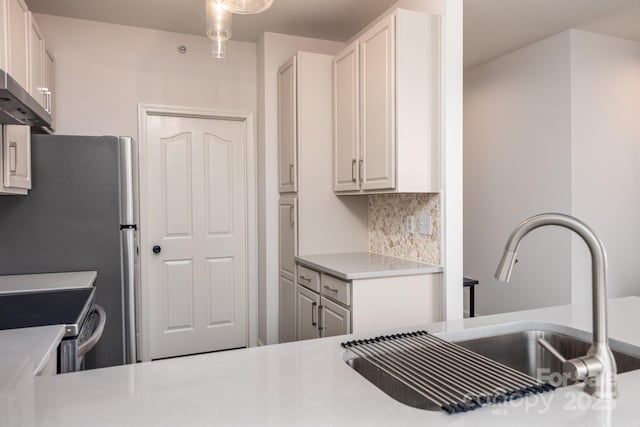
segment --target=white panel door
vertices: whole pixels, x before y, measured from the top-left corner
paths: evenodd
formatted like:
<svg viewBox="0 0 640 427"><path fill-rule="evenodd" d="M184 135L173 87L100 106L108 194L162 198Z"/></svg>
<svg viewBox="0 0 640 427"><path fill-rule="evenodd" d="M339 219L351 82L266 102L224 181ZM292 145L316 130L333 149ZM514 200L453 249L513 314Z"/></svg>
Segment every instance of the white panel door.
<svg viewBox="0 0 640 427"><path fill-rule="evenodd" d="M316 338L320 338L320 331L318 325L318 316L320 297L317 293L311 291L305 288L300 285L296 285L297 293L297 336L298 340L303 340Z"/></svg>
<svg viewBox="0 0 640 427"><path fill-rule="evenodd" d="M294 258L297 254L297 235L296 231L297 215L297 206L295 198L281 198L279 204L279 255L280 275L294 282L295 274L295 260Z"/></svg>
<svg viewBox="0 0 640 427"><path fill-rule="evenodd" d="M327 337L347 334L351 332L351 311L322 297L321 304L321 333L322 337Z"/></svg>
<svg viewBox="0 0 640 427"><path fill-rule="evenodd" d="M361 155L363 162L361 181L361 189L366 190L395 188L395 157L396 153L395 140L395 49L394 16L389 16L381 21L364 34L360 40L360 70L361 76L360 85L361 143Z"/></svg>
<svg viewBox="0 0 640 427"><path fill-rule="evenodd" d="M3 157L4 187L15 189L31 189L31 131L29 126L11 125L5 125L3 128L3 138L2 142L3 150Z"/></svg>
<svg viewBox="0 0 640 427"><path fill-rule="evenodd" d="M148 235L144 240L149 245L140 249L149 252L145 287L149 293L145 302L149 304L151 359L247 346L247 275L245 146L244 123L237 121L158 116L148 116L146 137L147 163L145 216L148 223L141 224L141 232Z"/></svg>
<svg viewBox="0 0 640 427"><path fill-rule="evenodd" d="M294 282L288 278L280 276L279 281L279 343L296 341L296 286Z"/></svg>
<svg viewBox="0 0 640 427"><path fill-rule="evenodd" d="M293 192L297 191L296 167L297 167L296 157L297 149L297 58L295 55L278 69L278 132L279 170L278 174L279 178L279 191L282 193Z"/></svg>
<svg viewBox="0 0 640 427"><path fill-rule="evenodd" d="M8 59L7 64L8 72L21 86L27 90L29 89L29 12L26 3L22 0L7 0L7 43L7 57Z"/></svg>
<svg viewBox="0 0 640 427"><path fill-rule="evenodd" d="M334 166L334 191L348 191L359 190L359 96L359 45L357 41L346 47L340 54L335 57L333 66L334 86Z"/></svg>

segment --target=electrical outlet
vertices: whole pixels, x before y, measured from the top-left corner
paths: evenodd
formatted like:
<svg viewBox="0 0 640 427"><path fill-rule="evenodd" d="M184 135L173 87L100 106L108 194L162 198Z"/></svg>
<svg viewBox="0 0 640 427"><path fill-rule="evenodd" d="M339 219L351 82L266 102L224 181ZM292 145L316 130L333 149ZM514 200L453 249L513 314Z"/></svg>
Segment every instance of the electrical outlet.
<svg viewBox="0 0 640 427"><path fill-rule="evenodd" d="M407 234L411 234L415 233L415 217L411 215L407 215L409 216L406 216L406 232Z"/></svg>
<svg viewBox="0 0 640 427"><path fill-rule="evenodd" d="M419 233L423 235L432 235L432 217L429 215L420 215L419 220Z"/></svg>

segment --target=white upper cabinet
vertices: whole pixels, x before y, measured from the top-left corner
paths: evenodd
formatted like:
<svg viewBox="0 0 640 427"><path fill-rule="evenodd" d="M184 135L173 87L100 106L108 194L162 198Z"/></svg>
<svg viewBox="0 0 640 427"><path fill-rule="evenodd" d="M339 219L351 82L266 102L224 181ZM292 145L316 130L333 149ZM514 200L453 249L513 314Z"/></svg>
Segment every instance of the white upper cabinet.
<svg viewBox="0 0 640 427"><path fill-rule="evenodd" d="M56 126L55 103L55 96L56 92L55 81L55 57L49 49L45 47L44 54L44 63L43 72L44 87L46 88L48 97L45 108L51 115L51 130L55 130Z"/></svg>
<svg viewBox="0 0 640 427"><path fill-rule="evenodd" d="M334 59L334 191L344 194L363 194L397 192L439 192L440 186L440 17L402 9L397 9L368 27Z"/></svg>
<svg viewBox="0 0 640 427"><path fill-rule="evenodd" d="M29 11L26 3L22 0L4 0L7 16L7 22L5 34L7 50L7 67L6 71L24 88L28 89L30 81L29 56L30 47L29 46L30 24Z"/></svg>
<svg viewBox="0 0 640 427"><path fill-rule="evenodd" d="M359 44L357 41L348 46L335 58L333 66L334 88L333 98L334 104L334 191L345 191L360 190L360 185L358 165L359 152Z"/></svg>
<svg viewBox="0 0 640 427"><path fill-rule="evenodd" d="M44 82L44 40L37 24L30 13L30 73L31 75L29 88L29 92L38 102L42 106L47 109L48 98L47 91Z"/></svg>
<svg viewBox="0 0 640 427"><path fill-rule="evenodd" d="M395 189L395 143L394 126L395 108L394 65L395 16L389 16L375 25L362 35L360 39L360 63L361 67L360 92L361 154L361 186L363 190L386 189Z"/></svg>
<svg viewBox="0 0 640 427"><path fill-rule="evenodd" d="M297 59L295 55L278 69L278 136L279 158L279 191L282 193L297 192L296 165L297 141Z"/></svg>
<svg viewBox="0 0 640 427"><path fill-rule="evenodd" d="M2 149L2 184L0 187L0 193L11 194L27 194L27 190L31 188L31 131L28 126L10 125L3 126Z"/></svg>

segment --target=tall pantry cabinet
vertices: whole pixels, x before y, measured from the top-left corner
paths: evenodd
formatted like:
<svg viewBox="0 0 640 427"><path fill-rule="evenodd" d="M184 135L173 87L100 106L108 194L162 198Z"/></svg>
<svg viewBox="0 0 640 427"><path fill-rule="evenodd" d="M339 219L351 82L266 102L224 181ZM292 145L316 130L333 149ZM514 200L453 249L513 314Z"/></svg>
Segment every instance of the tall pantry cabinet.
<svg viewBox="0 0 640 427"><path fill-rule="evenodd" d="M325 253L368 251L367 206L367 197L336 197L332 187L333 131L333 83L332 72L333 56L306 52L298 52L278 69L278 181L280 194L279 219L279 342L296 341L298 334L297 328L298 306L297 301L304 300L304 288L297 284L295 256Z"/></svg>

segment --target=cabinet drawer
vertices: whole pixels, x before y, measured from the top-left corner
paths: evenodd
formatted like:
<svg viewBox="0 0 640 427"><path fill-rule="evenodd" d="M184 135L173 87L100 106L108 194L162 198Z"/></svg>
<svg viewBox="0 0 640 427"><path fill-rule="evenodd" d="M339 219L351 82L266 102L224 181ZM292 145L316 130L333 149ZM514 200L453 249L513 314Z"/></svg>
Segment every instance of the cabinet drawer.
<svg viewBox="0 0 640 427"><path fill-rule="evenodd" d="M299 284L316 292L320 292L320 274L317 272L300 265L298 265L297 274L297 281Z"/></svg>
<svg viewBox="0 0 640 427"><path fill-rule="evenodd" d="M351 283L336 278L322 273L321 278L321 294L326 297L347 306L351 306Z"/></svg>

